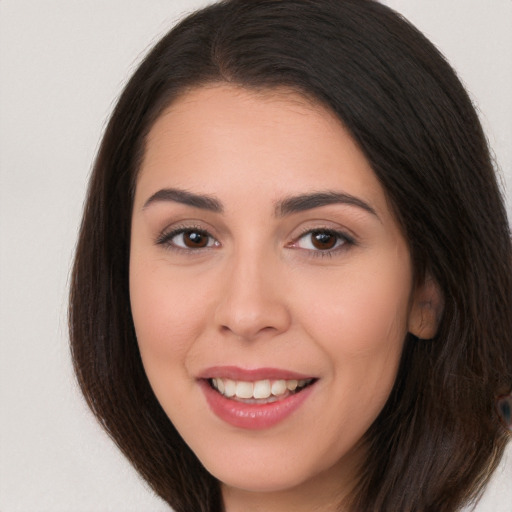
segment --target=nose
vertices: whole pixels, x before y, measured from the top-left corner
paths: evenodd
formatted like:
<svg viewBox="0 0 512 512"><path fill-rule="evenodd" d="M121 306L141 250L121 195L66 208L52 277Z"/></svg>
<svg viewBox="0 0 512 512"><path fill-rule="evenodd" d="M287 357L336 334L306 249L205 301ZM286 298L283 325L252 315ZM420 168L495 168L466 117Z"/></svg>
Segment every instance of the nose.
<svg viewBox="0 0 512 512"><path fill-rule="evenodd" d="M278 265L271 258L259 257L254 255L250 257L240 257L229 265L223 277L220 298L216 309L215 320L218 328L224 334L231 334L241 339L248 340L254 340L263 336L273 336L284 332L290 327L291 319L285 285Z"/></svg>

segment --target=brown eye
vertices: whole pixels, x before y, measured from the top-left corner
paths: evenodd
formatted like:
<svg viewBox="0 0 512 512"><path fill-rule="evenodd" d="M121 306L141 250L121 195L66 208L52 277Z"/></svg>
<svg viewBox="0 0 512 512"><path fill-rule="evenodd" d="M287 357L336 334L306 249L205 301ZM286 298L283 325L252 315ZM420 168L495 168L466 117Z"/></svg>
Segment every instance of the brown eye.
<svg viewBox="0 0 512 512"><path fill-rule="evenodd" d="M220 245L218 241L206 231L199 229L185 229L181 228L169 233L164 234L157 240L157 244L163 245L172 248L188 250L195 250L204 249L212 247L216 247Z"/></svg>
<svg viewBox="0 0 512 512"><path fill-rule="evenodd" d="M311 238L311 242L313 246L317 249L322 250L327 250L332 249L336 244L339 238L335 234L327 232L314 232L310 234Z"/></svg>
<svg viewBox="0 0 512 512"><path fill-rule="evenodd" d="M209 238L207 234L203 232L190 230L191 231L185 231L182 235L183 241L183 245L189 248L203 248L208 246Z"/></svg>
<svg viewBox="0 0 512 512"><path fill-rule="evenodd" d="M351 238L343 234L343 233L327 229L316 229L308 232L301 236L295 243L295 247L312 251L321 252L328 252L339 248L347 244L353 243Z"/></svg>

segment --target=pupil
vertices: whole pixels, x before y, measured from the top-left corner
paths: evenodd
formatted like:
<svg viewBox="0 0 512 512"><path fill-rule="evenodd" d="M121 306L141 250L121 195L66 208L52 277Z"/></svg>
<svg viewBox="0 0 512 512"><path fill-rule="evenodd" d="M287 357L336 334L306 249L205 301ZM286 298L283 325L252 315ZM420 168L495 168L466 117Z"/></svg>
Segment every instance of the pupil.
<svg viewBox="0 0 512 512"><path fill-rule="evenodd" d="M205 247L207 244L207 237L201 233L196 231L190 231L185 233L184 239L186 245L194 247Z"/></svg>
<svg viewBox="0 0 512 512"><path fill-rule="evenodd" d="M313 245L318 249L329 249L333 248L336 243L336 239L335 235L329 233L323 232L313 233Z"/></svg>

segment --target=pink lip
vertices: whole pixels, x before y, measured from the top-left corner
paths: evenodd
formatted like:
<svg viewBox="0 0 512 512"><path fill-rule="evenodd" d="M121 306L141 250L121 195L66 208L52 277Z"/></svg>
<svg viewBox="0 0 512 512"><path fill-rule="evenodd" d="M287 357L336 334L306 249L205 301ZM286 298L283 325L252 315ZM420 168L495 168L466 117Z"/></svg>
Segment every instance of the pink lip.
<svg viewBox="0 0 512 512"><path fill-rule="evenodd" d="M203 372L204 376L199 378L198 382L206 398L207 403L214 414L226 423L238 428L257 430L268 429L283 421L301 406L311 394L314 387L314 383L301 391L275 402L264 404L248 404L225 397L211 387L208 379L219 377L229 378L235 380L241 380L252 381L266 379L298 379L296 380L311 378L301 374L275 369L266 368L247 370L234 367L215 367Z"/></svg>
<svg viewBox="0 0 512 512"><path fill-rule="evenodd" d="M253 381L266 379L273 380L280 380L278 379L291 380L293 379L298 380L312 378L312 376L286 370L282 369L270 368L244 369L234 366L215 366L202 371L198 376L199 379L208 379L221 377L236 380Z"/></svg>

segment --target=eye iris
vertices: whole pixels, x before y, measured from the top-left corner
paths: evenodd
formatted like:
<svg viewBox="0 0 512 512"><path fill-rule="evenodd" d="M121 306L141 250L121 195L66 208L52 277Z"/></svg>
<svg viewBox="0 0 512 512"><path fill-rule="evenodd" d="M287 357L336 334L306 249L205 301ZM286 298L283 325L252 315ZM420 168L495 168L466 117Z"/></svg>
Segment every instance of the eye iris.
<svg viewBox="0 0 512 512"><path fill-rule="evenodd" d="M208 236L203 233L196 231L187 231L183 233L183 239L184 243L187 247L194 248L202 248L208 246Z"/></svg>
<svg viewBox="0 0 512 512"><path fill-rule="evenodd" d="M326 250L331 249L336 245L337 239L336 235L326 232L315 232L311 234L312 238L312 243L315 248L322 250Z"/></svg>

